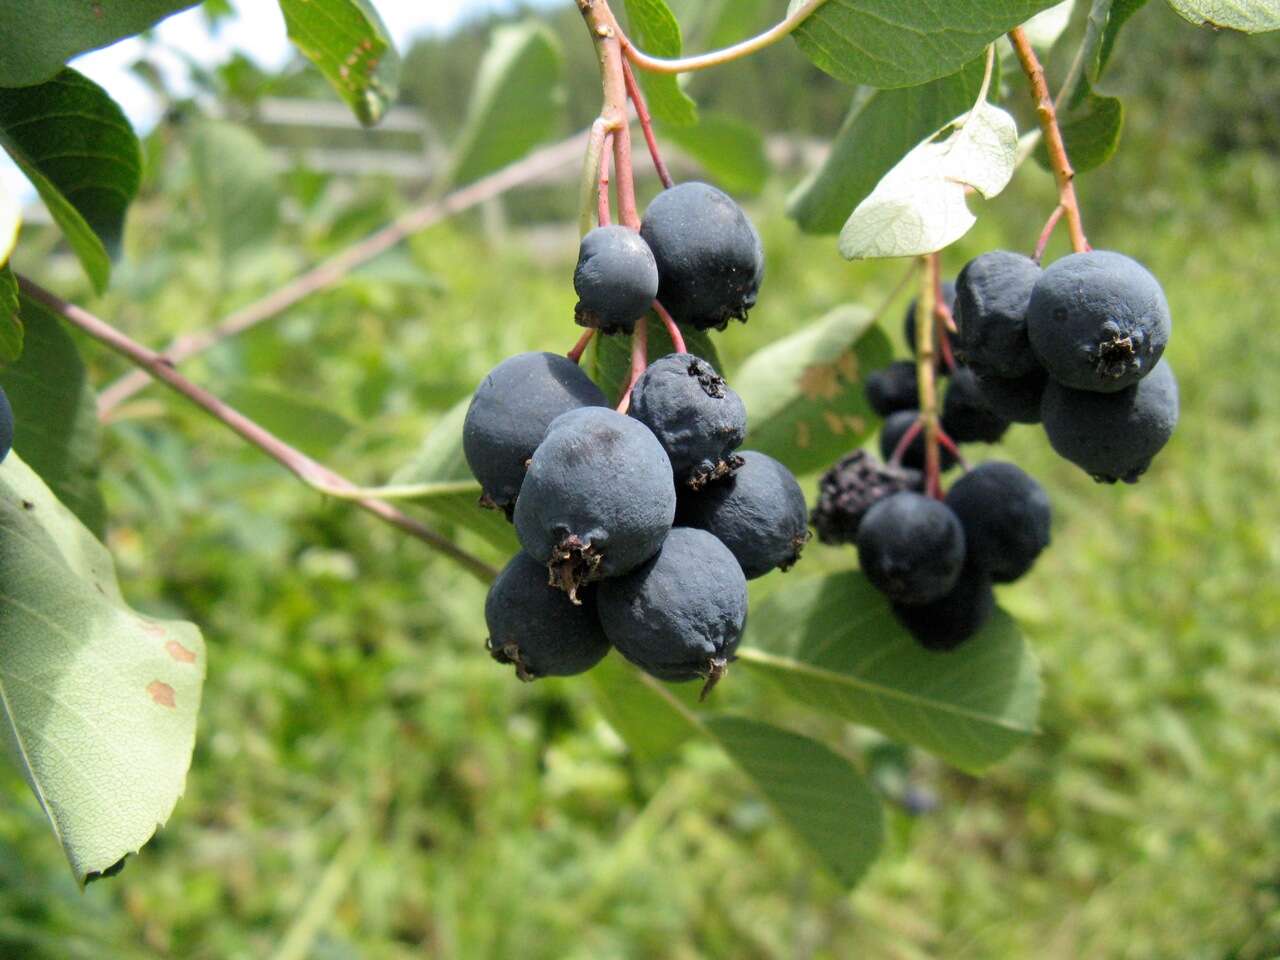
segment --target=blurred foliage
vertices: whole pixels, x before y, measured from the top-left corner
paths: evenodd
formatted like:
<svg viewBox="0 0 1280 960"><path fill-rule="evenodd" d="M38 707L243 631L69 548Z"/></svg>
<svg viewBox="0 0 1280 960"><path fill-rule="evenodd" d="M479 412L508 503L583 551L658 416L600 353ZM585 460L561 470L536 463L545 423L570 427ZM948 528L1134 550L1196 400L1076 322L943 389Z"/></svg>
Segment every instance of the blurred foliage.
<svg viewBox="0 0 1280 960"><path fill-rule="evenodd" d="M1079 181L1092 241L1137 255L1164 279L1178 329L1169 353L1183 383L1183 424L1149 476L1134 488L1101 487L1053 456L1037 430L1015 429L1000 451L1040 477L1055 500L1055 543L1028 580L1001 593L1045 663L1043 733L981 781L867 733L799 710L743 669L716 691L725 703L845 742L891 800L889 851L852 895L822 876L719 752L696 745L663 764L628 755L581 681L521 685L483 655L482 588L416 543L308 490L174 396L150 388L104 434L109 539L129 601L147 613L199 622L211 657L189 789L168 826L119 876L79 894L26 786L8 767L0 823L0 955L30 958L175 956L638 958L979 957L1270 958L1280 952L1280 647L1280 504L1273 492L1280 465L1280 341L1271 331L1280 282L1266 252L1280 249L1280 40L1198 32L1152 3L1124 33L1102 90L1125 97L1130 121L1115 161ZM572 341L573 182L504 199L507 228L492 230L478 213L432 229L275 321L188 364L190 376L220 392L281 386L363 428L332 434L326 460L362 483L382 482L412 456L429 427L502 357L526 349L566 350ZM15 264L152 344L215 320L380 225L405 204L386 181L349 182L298 169L278 179L284 217L260 252L219 270L204 238L184 107L148 139L144 199L133 211L113 291L95 301L69 255L46 230L28 228ZM776 176L752 210L763 233L770 273L751 321L716 338L730 377L752 351L850 299L877 308L898 280L899 265L844 265L829 238L806 238L780 216L788 183ZM699 104L792 133L833 133L850 96L786 47L692 81ZM484 45L484 25L406 56L404 100L423 105L446 132ZM1048 176L1029 164L945 262L950 271L992 246L1029 248L1055 196ZM572 123L592 115L598 86L572 10L562 17ZM793 577L853 565L850 552L814 547ZM124 365L82 342L94 383L106 384ZM700 49L713 26L690 23L688 48ZM754 585L757 598L789 582L775 574ZM273 91L309 84L263 77ZM885 329L898 342L896 302Z"/></svg>

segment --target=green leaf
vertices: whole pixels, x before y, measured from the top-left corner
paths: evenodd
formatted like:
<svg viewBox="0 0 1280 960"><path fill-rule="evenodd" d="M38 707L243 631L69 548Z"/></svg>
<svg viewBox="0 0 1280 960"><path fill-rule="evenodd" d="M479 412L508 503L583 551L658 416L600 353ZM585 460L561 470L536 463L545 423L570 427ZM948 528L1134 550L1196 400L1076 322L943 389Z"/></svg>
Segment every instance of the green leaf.
<svg viewBox="0 0 1280 960"><path fill-rule="evenodd" d="M516 160L555 131L563 111L562 54L558 40L543 24L532 21L496 29L480 67L466 122L455 151L449 179L455 186L471 182Z"/></svg>
<svg viewBox="0 0 1280 960"><path fill-rule="evenodd" d="M831 151L823 165L793 190L788 199L788 212L807 233L836 233L844 224L853 208L869 195L879 180L910 150L974 103L982 86L985 58L978 58L956 73L922 85L892 90L862 89L832 144Z"/></svg>
<svg viewBox="0 0 1280 960"><path fill-rule="evenodd" d="M224 397L227 403L310 456L323 459L350 435L354 424L336 412L307 398L286 392L274 387L250 384L238 384L226 391Z"/></svg>
<svg viewBox="0 0 1280 960"><path fill-rule="evenodd" d="M363 125L375 125L395 99L399 84L400 59L387 30L372 3L367 0L279 0L290 39L319 70L350 107Z"/></svg>
<svg viewBox="0 0 1280 960"><path fill-rule="evenodd" d="M1051 49L1055 43L1069 27L1074 4L1074 0L1064 0L1037 14L1021 26L1032 45L1046 51Z"/></svg>
<svg viewBox="0 0 1280 960"><path fill-rule="evenodd" d="M1112 0L1100 44L1095 67L1092 72L1091 80L1096 81L1108 63L1121 29L1129 19L1145 5L1148 0Z"/></svg>
<svg viewBox="0 0 1280 960"><path fill-rule="evenodd" d="M1011 179L1016 164L1017 132L1012 116L982 99L970 113L955 119L945 140L926 140L909 153L883 177L872 192L855 209L840 232L839 251L847 260L913 256L939 251L964 236L976 221L966 202L967 187L988 199L1000 193Z"/></svg>
<svg viewBox="0 0 1280 960"><path fill-rule="evenodd" d="M1037 662L1013 620L1000 610L980 633L953 652L924 651L894 620L886 600L860 573L846 572L824 577L799 578L752 610L745 646L739 650L739 661L773 680L787 693L805 704L881 730L889 737L924 748L963 770L978 772L1001 760L1035 733L1040 687Z"/></svg>
<svg viewBox="0 0 1280 960"><path fill-rule="evenodd" d="M110 259L118 254L122 241L126 209L138 191L141 174L141 152L136 135L120 108L100 87L71 69L64 69L54 79L34 87L0 90L0 142L38 192L99 293L109 282Z"/></svg>
<svg viewBox="0 0 1280 960"><path fill-rule="evenodd" d="M792 471L802 474L825 467L858 444L877 426L877 417L867 404L863 388L864 374L887 365L893 357L890 342L867 309L852 305L837 308L808 326L757 351L742 365L735 378L736 388L746 404L750 431L746 445L785 462Z"/></svg>
<svg viewBox="0 0 1280 960"><path fill-rule="evenodd" d="M803 52L821 69L844 82L885 88L912 86L952 74L980 54L989 43L1038 12L1054 5L1058 0L947 0L943 4L933 0L828 0L792 33ZM799 7L805 0L791 0L789 11Z"/></svg>
<svg viewBox="0 0 1280 960"><path fill-rule="evenodd" d="M96 398L77 347L57 316L37 301L22 296L18 310L23 321L24 339L22 357L0 373L0 381L15 412L15 450L89 530L100 537L105 531L106 510L98 484L100 435Z"/></svg>
<svg viewBox="0 0 1280 960"><path fill-rule="evenodd" d="M667 59L681 57L683 41L679 24L664 0L625 0L629 38L643 51L653 56ZM688 126L697 122L698 114L695 102L683 92L676 75L650 73L646 71L636 71L652 116L671 126Z"/></svg>
<svg viewBox="0 0 1280 960"><path fill-rule="evenodd" d="M1280 4L1275 0L1169 0L1170 4L1179 15L1196 25L1207 25L1217 29L1228 29L1249 33L1260 33L1280 29Z"/></svg>
<svg viewBox="0 0 1280 960"><path fill-rule="evenodd" d="M8 261L16 244L21 222L21 209L17 199L7 190L0 187L0 267L4 266Z"/></svg>
<svg viewBox="0 0 1280 960"><path fill-rule="evenodd" d="M393 474L389 482L393 485L429 485L432 489L412 499L441 521L472 530L508 556L520 548L512 527L501 512L480 507L481 487L470 472L462 447L462 427L471 400L468 396L443 414L413 458Z"/></svg>
<svg viewBox="0 0 1280 960"><path fill-rule="evenodd" d="M140 848L168 818L182 792L191 757L205 665L204 641L192 623L153 620L131 610L122 599L110 556L15 453L0 468L0 714L7 748L40 802L79 882L103 873Z"/></svg>
<svg viewBox="0 0 1280 960"><path fill-rule="evenodd" d="M616 653L612 653L588 673L588 677L597 694L596 703L606 720L639 758L651 761L659 761L669 758L677 749L701 730L688 712L694 711L700 686L696 684L673 685L661 691L643 678L639 671ZM671 698L681 699L687 710L677 709Z"/></svg>
<svg viewBox="0 0 1280 960"><path fill-rule="evenodd" d="M205 121L197 124L191 132L189 146L193 178L198 200L205 214L204 233L215 246L225 263L271 239L278 223L280 190L268 150L254 134L242 126L222 121Z"/></svg>
<svg viewBox="0 0 1280 960"><path fill-rule="evenodd" d="M1061 116L1060 128L1071 164L1076 173L1083 173L1101 166L1113 156L1118 146L1124 123L1124 109L1120 99L1096 94L1086 86L1084 97ZM1037 146L1034 154L1037 162L1046 169L1051 169L1047 151L1042 140Z"/></svg>
<svg viewBox="0 0 1280 960"><path fill-rule="evenodd" d="M589 362L588 371L607 397L615 401L619 400L630 378L631 356L631 337L621 334L596 336L584 360ZM688 352L707 360L719 372L723 373L723 368L715 347L708 332L681 329L681 333ZM652 312L647 319L647 356L651 362L676 351L661 321Z"/></svg>
<svg viewBox="0 0 1280 960"><path fill-rule="evenodd" d="M663 127L660 132L663 138L674 143L698 164L718 185L731 194L756 195L762 190L770 172L762 135L755 127L733 118L717 114L703 114L695 125Z"/></svg>
<svg viewBox="0 0 1280 960"><path fill-rule="evenodd" d="M815 740L765 723L734 716L708 716L705 727L750 778L782 819L804 842L824 866L847 887L856 884L879 854L884 838L883 812L879 797L851 761Z"/></svg>
<svg viewBox="0 0 1280 960"><path fill-rule="evenodd" d="M23 347L24 329L20 317L20 299L16 278L8 265L0 266L0 365L11 364L21 356Z"/></svg>
<svg viewBox="0 0 1280 960"><path fill-rule="evenodd" d="M131 0L121 3L86 3L61 0L0 0L0 37L6 37L4 55L0 59L0 87L19 87L40 83L55 76L67 60L80 53L103 47L148 28L160 20L195 4L197 0Z"/></svg>

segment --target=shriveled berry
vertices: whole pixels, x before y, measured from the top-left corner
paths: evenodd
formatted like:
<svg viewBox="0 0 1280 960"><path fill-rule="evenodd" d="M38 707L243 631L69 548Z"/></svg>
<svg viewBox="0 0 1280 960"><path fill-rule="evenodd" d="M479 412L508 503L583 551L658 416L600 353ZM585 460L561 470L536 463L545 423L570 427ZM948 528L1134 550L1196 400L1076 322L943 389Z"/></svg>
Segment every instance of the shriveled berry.
<svg viewBox="0 0 1280 960"><path fill-rule="evenodd" d="M505 510L509 518L524 479L527 463L543 439L551 422L563 413L584 406L606 406L605 396L578 366L564 356L542 352L529 352L510 357L489 373L477 389L468 408L463 429L463 449L469 467L482 486L484 505Z"/></svg>
<svg viewBox="0 0 1280 960"><path fill-rule="evenodd" d="M950 508L933 498L912 492L899 492L879 501L865 514L856 540L860 564L868 580L896 604L923 604L938 599L955 585L964 563L966 547L964 532L958 519Z"/></svg>
<svg viewBox="0 0 1280 960"><path fill-rule="evenodd" d="M919 491L923 490L923 476L919 471L901 467L895 468L880 462L866 450L855 450L833 465L820 479L818 503L810 518L819 540L828 544L854 544L861 521L872 505L891 494L906 490Z"/></svg>
<svg viewBox="0 0 1280 960"><path fill-rule="evenodd" d="M1011 462L990 461L977 466L954 483L947 494L945 502L955 513L964 529L969 558L987 571L994 581L1003 583L1015 581L1027 573L1050 541L1051 509L1048 495L1036 480Z"/></svg>
<svg viewBox="0 0 1280 960"><path fill-rule="evenodd" d="M969 443L973 442L998 443L1010 426L1009 421L993 412L986 403L973 372L966 367L960 366L954 371L946 390L941 417L941 427L951 439L958 443Z"/></svg>
<svg viewBox="0 0 1280 960"><path fill-rule="evenodd" d="M869 375L864 386L865 395L871 408L882 418L901 410L919 410L919 399L916 364L911 361L896 361Z"/></svg>
<svg viewBox="0 0 1280 960"><path fill-rule="evenodd" d="M711 480L727 476L740 465L741 459L734 454L746 435L747 417L744 403L716 372L709 362L691 354L671 354L651 363L634 385L629 413L653 432L669 456L677 484L698 490Z"/></svg>
<svg viewBox="0 0 1280 960"><path fill-rule="evenodd" d="M977 376L977 387L983 403L995 414L1013 423L1032 424L1041 422L1041 402L1048 376L1042 369L1025 377L1014 379Z"/></svg>
<svg viewBox="0 0 1280 960"><path fill-rule="evenodd" d="M699 529L681 527L673 529L656 556L626 576L604 581L598 588L599 616L607 637L624 657L658 679L677 682L704 679L708 688L723 675L740 641L747 614L747 584L743 572L730 550L710 533Z"/></svg>
<svg viewBox="0 0 1280 960"><path fill-rule="evenodd" d="M1051 377L1062 385L1079 390L1113 393L1133 385L1154 370L1167 344L1171 328L1170 311L1160 284L1140 263L1122 254L1109 251L1091 251L1064 256L1046 268L1034 286L1027 314L1029 339L1033 350Z"/></svg>
<svg viewBox="0 0 1280 960"><path fill-rule="evenodd" d="M957 358L978 374L1013 379L1034 374L1041 367L1028 339L1026 318L1032 290L1042 271L1037 263L1024 255L1004 250L996 250L977 256L963 268L956 281L955 319L958 330L956 341Z"/></svg>
<svg viewBox="0 0 1280 960"><path fill-rule="evenodd" d="M892 611L899 623L910 632L919 644L927 649L938 651L953 650L979 632L995 611L995 600L990 578L984 570L975 564L966 564L951 589L937 599L921 605L892 604Z"/></svg>
<svg viewBox="0 0 1280 960"><path fill-rule="evenodd" d="M582 326L597 328L604 333L631 333L637 320L647 313L658 292L658 270L652 251L637 232L621 225L610 225L594 228L583 237L574 276L574 288L580 298L575 310L575 320Z"/></svg>
<svg viewBox="0 0 1280 960"><path fill-rule="evenodd" d="M520 679L528 681L547 676L569 676L588 671L606 655L610 646L598 619L594 590L586 590L579 605L575 605L564 592L549 585L546 567L522 552L512 558L491 586L485 602L485 617L489 632L487 647L494 659L503 664L513 664Z"/></svg>
<svg viewBox="0 0 1280 960"><path fill-rule="evenodd" d="M807 509L803 492L791 471L778 461L758 451L742 451L740 467L732 475L699 491L683 493L678 500L677 523L707 530L727 546L738 561L748 579L755 579L775 569L787 570L797 561L808 538Z"/></svg>
<svg viewBox="0 0 1280 960"><path fill-rule="evenodd" d="M907 410L895 413L886 418L881 428L880 439L881 456L887 462L891 461L894 452L902 439L919 418L919 411ZM922 428L907 446L900 461L903 466L915 470L923 470L925 466L925 442ZM955 466L957 462L955 455L940 445L939 452L940 469L947 470Z"/></svg>
<svg viewBox="0 0 1280 960"><path fill-rule="evenodd" d="M700 330L725 328L731 319L744 320L756 301L764 270L763 249L759 235L739 205L723 192L702 182L685 182L661 192L648 207L640 231L655 256L660 278L658 298L677 322Z"/></svg>
<svg viewBox="0 0 1280 960"><path fill-rule="evenodd" d="M625 574L654 555L671 528L677 504L670 462L660 443L644 425L607 407L584 407L562 415L553 422L531 460L514 516L516 533L526 552L548 567L551 582L578 600L578 589L584 582Z"/></svg>

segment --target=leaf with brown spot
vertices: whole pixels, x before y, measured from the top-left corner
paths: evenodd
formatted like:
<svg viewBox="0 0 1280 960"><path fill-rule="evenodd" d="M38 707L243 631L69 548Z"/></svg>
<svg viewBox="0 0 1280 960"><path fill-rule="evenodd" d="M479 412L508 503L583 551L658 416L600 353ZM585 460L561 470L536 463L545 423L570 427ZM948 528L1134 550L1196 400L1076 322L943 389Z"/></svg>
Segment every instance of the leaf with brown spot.
<svg viewBox="0 0 1280 960"><path fill-rule="evenodd" d="M106 874L128 854L136 852L167 819L182 792L191 757L204 672L204 645L193 624L144 618L129 608L120 593L111 556L14 451L0 467L0 722L6 747L35 794L79 881Z"/></svg>

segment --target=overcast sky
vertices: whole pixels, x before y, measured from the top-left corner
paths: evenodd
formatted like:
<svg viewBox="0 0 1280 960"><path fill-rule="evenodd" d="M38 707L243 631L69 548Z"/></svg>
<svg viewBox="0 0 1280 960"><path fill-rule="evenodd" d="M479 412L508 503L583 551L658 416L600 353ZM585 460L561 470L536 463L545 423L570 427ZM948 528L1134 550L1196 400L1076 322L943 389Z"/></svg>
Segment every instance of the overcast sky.
<svg viewBox="0 0 1280 960"><path fill-rule="evenodd" d="M199 6L162 21L155 30L161 44L207 66L225 61L232 51L241 51L266 69L277 69L285 64L292 53L278 5L264 0L232 0L238 16L222 23L216 35L209 32ZM73 60L71 65L101 85L123 108L135 125L146 131L158 118L159 102L146 86L129 72L129 65L137 60L143 49L142 42L132 38ZM514 6L514 0L374 0L399 49L404 51L414 37L448 30L465 17ZM34 195L28 184L0 150L0 190L7 190L27 201ZM183 91L186 71L181 55L154 55L173 90ZM531 0L541 6L558 5L568 0Z"/></svg>

